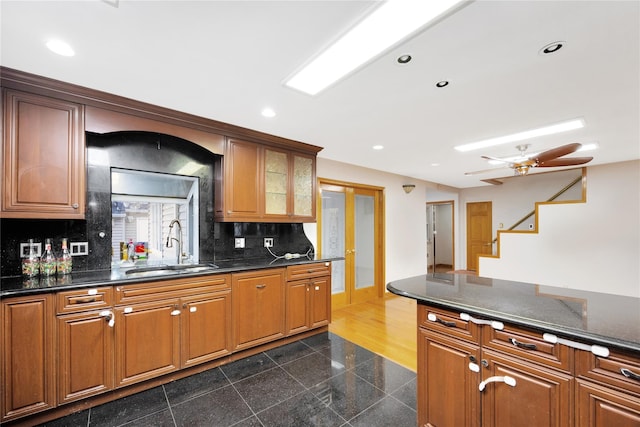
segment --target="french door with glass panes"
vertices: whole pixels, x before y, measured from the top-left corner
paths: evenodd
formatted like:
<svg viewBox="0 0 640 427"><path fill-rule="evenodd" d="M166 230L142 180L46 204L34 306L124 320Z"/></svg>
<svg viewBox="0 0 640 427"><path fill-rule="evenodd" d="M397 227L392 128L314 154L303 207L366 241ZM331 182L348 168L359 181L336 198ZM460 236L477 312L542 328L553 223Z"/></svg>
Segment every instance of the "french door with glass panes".
<svg viewBox="0 0 640 427"><path fill-rule="evenodd" d="M320 203L318 219L319 249L322 258L342 257L345 259L332 261L332 308L337 309L347 305L373 299L382 295L384 258L383 249L383 240L382 189L320 180Z"/></svg>

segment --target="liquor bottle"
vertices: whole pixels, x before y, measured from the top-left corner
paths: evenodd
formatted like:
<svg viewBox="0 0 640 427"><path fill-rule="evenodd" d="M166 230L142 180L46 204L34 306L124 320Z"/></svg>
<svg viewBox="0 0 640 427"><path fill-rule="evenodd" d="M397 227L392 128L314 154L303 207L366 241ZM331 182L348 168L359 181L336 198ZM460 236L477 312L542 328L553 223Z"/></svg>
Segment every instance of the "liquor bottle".
<svg viewBox="0 0 640 427"><path fill-rule="evenodd" d="M39 276L40 272L40 259L37 255L36 251L34 248L34 239L28 239L29 247L29 252L27 257L22 258L22 272L23 276L28 277L35 277Z"/></svg>
<svg viewBox="0 0 640 427"><path fill-rule="evenodd" d="M57 261L57 271L58 275L64 275L72 273L72 260L71 255L68 249L68 242L67 238L63 238L62 241L61 254Z"/></svg>
<svg viewBox="0 0 640 427"><path fill-rule="evenodd" d="M56 274L56 258L53 252L52 247L52 239L47 238L45 242L45 250L41 258L40 267L42 277L43 276L52 276Z"/></svg>

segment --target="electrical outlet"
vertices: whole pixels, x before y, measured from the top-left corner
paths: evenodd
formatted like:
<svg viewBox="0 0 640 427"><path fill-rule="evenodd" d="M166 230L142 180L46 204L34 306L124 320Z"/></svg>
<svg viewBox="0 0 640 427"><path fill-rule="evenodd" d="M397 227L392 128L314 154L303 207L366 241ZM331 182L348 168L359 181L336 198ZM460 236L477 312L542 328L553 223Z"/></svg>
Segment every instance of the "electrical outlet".
<svg viewBox="0 0 640 427"><path fill-rule="evenodd" d="M88 255L88 242L70 242L69 246L69 250L71 255L72 256Z"/></svg>
<svg viewBox="0 0 640 427"><path fill-rule="evenodd" d="M272 238L264 238L264 246L265 248L269 248L273 247L274 241L274 239Z"/></svg>
<svg viewBox="0 0 640 427"><path fill-rule="evenodd" d="M28 257L30 252L29 243L20 243L20 255L23 259L24 258ZM42 246L41 243L33 243L33 248L36 254L36 256L40 257L41 255L41 250Z"/></svg>
<svg viewBox="0 0 640 427"><path fill-rule="evenodd" d="M235 243L234 247L237 248L245 248L245 238L235 238Z"/></svg>

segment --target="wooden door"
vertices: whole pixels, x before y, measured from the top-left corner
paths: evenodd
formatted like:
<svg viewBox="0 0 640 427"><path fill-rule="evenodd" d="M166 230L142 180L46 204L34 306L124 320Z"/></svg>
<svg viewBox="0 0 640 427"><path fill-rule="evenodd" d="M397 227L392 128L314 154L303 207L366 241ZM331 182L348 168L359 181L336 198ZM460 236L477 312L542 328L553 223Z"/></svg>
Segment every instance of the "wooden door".
<svg viewBox="0 0 640 427"><path fill-rule="evenodd" d="M467 203L467 234L466 238L467 244L467 270L477 271L478 267L478 255L492 255L492 202L474 202L472 203Z"/></svg>
<svg viewBox="0 0 640 427"><path fill-rule="evenodd" d="M488 383L482 394L482 426L493 427L532 426L541 427L568 427L572 426L574 406L572 400L573 378L570 376L504 356L486 349L482 356L488 363L487 369L483 369L483 380L493 377L502 377L507 376L515 379L515 385L511 386L503 382Z"/></svg>
<svg viewBox="0 0 640 427"><path fill-rule="evenodd" d="M226 218L234 218L240 220L255 220L262 215L263 198L261 194L263 169L261 147L253 143L232 139L227 142L224 163L224 194L216 196L217 211L222 211L216 214Z"/></svg>
<svg viewBox="0 0 640 427"><path fill-rule="evenodd" d="M116 386L122 386L156 377L179 369L180 363L180 319L179 300L174 299L155 302L143 303L115 308L116 318L115 324L116 332Z"/></svg>
<svg viewBox="0 0 640 427"><path fill-rule="evenodd" d="M114 331L100 311L91 311L58 316L58 387L59 393L57 401L61 404L83 398L112 389L114 382Z"/></svg>
<svg viewBox="0 0 640 427"><path fill-rule="evenodd" d="M232 275L233 309L233 334L235 342L234 349L246 348L284 336L285 328L285 305L284 269L274 269L257 273L242 273Z"/></svg>
<svg viewBox="0 0 640 427"><path fill-rule="evenodd" d="M418 402L418 426L457 426L474 427L480 425L480 396L477 386L479 382L479 374L469 369L470 362L480 363L480 351L479 346L429 332L419 327L418 338L418 389L417 394L420 398Z"/></svg>
<svg viewBox="0 0 640 427"><path fill-rule="evenodd" d="M83 219L85 210L85 159L84 114L82 105L36 95L8 90L4 94L4 111L3 159L1 213L1 217Z"/></svg>
<svg viewBox="0 0 640 427"><path fill-rule="evenodd" d="M328 324L330 320L331 309L330 302L331 276L312 279L309 286L310 300L310 327L313 328Z"/></svg>
<svg viewBox="0 0 640 427"><path fill-rule="evenodd" d="M319 251L322 257L343 257L344 260L332 261L332 280L331 305L334 310L348 305L371 300L383 295L384 277L384 206L382 189L320 179L320 186L318 231Z"/></svg>
<svg viewBox="0 0 640 427"><path fill-rule="evenodd" d="M214 293L182 298L181 303L181 332L182 360L181 367L187 367L220 357L231 352L232 345L231 332L231 291L224 291Z"/></svg>
<svg viewBox="0 0 640 427"><path fill-rule="evenodd" d="M34 296L10 298L4 299L1 305L2 332L1 339L2 346L0 350L2 396L1 411L3 420L9 420L55 407L55 371L55 356L54 351L55 323L54 300L52 294L40 294Z"/></svg>
<svg viewBox="0 0 640 427"><path fill-rule="evenodd" d="M576 401L577 409L576 426L585 427L636 427L640 426L640 398L614 391L610 389L593 385L589 383L578 380L576 391Z"/></svg>

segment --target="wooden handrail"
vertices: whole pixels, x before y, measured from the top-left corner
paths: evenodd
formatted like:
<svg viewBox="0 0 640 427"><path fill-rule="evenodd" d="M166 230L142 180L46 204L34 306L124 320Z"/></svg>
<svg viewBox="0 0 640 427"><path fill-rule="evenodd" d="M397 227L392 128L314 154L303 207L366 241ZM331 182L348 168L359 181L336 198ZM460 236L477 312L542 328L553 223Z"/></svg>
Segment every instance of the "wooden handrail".
<svg viewBox="0 0 640 427"><path fill-rule="evenodd" d="M576 184L577 183L582 180L582 176L579 176L570 183L563 188L545 201L549 202L554 200ZM506 230L512 230L521 224L534 214L535 214L535 208L531 212L518 221ZM492 244L496 243L498 238L492 239Z"/></svg>

